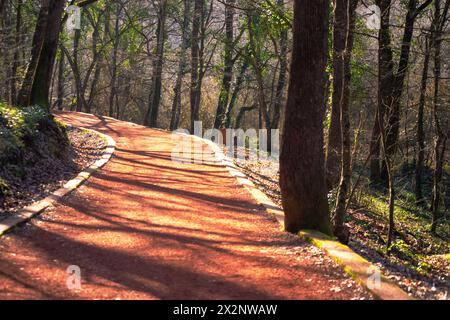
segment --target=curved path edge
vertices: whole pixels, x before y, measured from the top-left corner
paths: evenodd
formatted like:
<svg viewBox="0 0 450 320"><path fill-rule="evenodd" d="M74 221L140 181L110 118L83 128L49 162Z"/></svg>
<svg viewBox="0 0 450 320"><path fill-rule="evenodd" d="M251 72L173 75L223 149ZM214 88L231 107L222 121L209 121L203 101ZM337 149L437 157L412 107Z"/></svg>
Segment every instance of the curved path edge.
<svg viewBox="0 0 450 320"><path fill-rule="evenodd" d="M109 136L92 129L80 128L80 129L88 131L101 137L106 140L106 147L101 157L95 162L81 172L74 178L65 183L64 186L58 189L45 198L26 207L20 210L12 216L0 221L0 237L15 228L19 225L31 219L59 201L62 198L78 188L90 178L92 174L108 163L112 156L115 150L116 144L115 140Z"/></svg>
<svg viewBox="0 0 450 320"><path fill-rule="evenodd" d="M351 248L320 232L308 230L302 230L297 234L303 240L319 248L329 256L349 275L357 282L364 287L378 299L383 300L414 300L404 290L390 280L380 272L379 268L374 265L351 249ZM197 137L212 148L216 155L217 160L223 164L228 170L230 174L236 178L238 183L247 189L259 205L262 205L267 213L272 216L278 221L280 228L284 230L284 212L243 173L235 164L233 160L226 156L218 145L210 140Z"/></svg>

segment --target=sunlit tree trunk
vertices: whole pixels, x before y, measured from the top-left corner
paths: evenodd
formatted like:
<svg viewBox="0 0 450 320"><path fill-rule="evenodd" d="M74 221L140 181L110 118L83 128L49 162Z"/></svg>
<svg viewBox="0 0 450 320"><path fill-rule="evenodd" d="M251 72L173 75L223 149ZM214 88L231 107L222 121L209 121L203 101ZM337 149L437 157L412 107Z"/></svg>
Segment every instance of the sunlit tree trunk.
<svg viewBox="0 0 450 320"><path fill-rule="evenodd" d="M350 124L350 112L349 108L350 100L351 68L350 64L352 55L355 21L355 13L357 0L336 0L335 16L337 20L341 21L337 27L342 28L341 32L345 33L344 46L342 52L338 52L338 60L341 65L342 71L341 91L339 106L340 104L341 148L341 170L339 187L337 195L336 207L333 217L333 223L334 233L342 242L347 243L349 235L344 225L348 198L351 182L351 147Z"/></svg>
<svg viewBox="0 0 450 320"><path fill-rule="evenodd" d="M294 39L290 82L286 107L286 112L280 160L280 183L282 195L282 201L285 214L285 227L287 231L296 233L301 229L315 229L328 234L332 234L327 197L327 189L325 179L324 146L323 130L324 130L326 82L326 68L328 44L327 40L329 3L325 0L296 0L294 4Z"/></svg>

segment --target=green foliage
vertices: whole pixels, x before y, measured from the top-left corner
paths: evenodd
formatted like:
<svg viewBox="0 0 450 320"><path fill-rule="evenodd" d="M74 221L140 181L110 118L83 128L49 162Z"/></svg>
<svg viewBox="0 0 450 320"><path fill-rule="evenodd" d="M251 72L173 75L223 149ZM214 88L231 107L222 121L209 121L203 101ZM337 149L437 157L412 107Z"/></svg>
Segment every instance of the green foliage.
<svg viewBox="0 0 450 320"><path fill-rule="evenodd" d="M439 235L437 236L429 232L429 225L431 218L430 213L423 208L415 206L415 199L412 197L404 196L403 192L399 192L396 200L394 217L395 217L396 240L391 246L388 251L395 261L425 276L431 274L441 267L434 262L435 257L442 256L445 261L450 246L448 241L450 233L450 224L445 219L439 227ZM350 215L349 220L358 225L358 227L363 228L365 238L372 248L382 255L386 254L384 249L385 242L379 240L384 238L388 221L388 197L382 192L372 190L369 192L362 192L358 198L358 205L362 205L364 208L365 219L353 219Z"/></svg>
<svg viewBox="0 0 450 320"><path fill-rule="evenodd" d="M261 5L261 12L262 10L261 19L261 23L262 29L276 37L280 36L280 35L283 30L287 30L291 27L293 20L293 12L286 10L278 4L273 0L265 0Z"/></svg>
<svg viewBox="0 0 450 320"><path fill-rule="evenodd" d="M7 157L13 157L17 156L21 149L25 147L25 139L34 136L38 133L38 128L40 123L49 117L48 112L43 108L37 106L26 108L18 108L9 106L3 103L0 103L0 161Z"/></svg>
<svg viewBox="0 0 450 320"><path fill-rule="evenodd" d="M3 131L9 130L19 144L24 137L28 135L33 135L37 129L40 122L45 119L49 118L49 113L45 109L38 106L34 106L26 108L21 108L11 107L4 104L0 103L0 121L3 125Z"/></svg>

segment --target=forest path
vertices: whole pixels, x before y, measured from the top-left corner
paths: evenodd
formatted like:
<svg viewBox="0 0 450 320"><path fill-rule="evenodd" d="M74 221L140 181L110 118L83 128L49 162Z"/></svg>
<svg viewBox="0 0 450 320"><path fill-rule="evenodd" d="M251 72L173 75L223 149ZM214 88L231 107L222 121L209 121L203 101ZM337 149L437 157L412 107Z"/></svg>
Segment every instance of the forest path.
<svg viewBox="0 0 450 320"><path fill-rule="evenodd" d="M111 119L76 113L58 113L57 118L73 125L93 129L111 136L117 141L116 151L111 161L102 169L93 175L88 182L61 202L24 226L0 239L0 299L119 299L346 299L367 297L365 291L351 280L319 250L280 230L276 222L269 218L246 190L231 177L225 167L215 164L180 164L171 160L171 152L176 144L170 133L150 129ZM69 290L66 285L68 276L66 271L70 264L81 268L81 290ZM205 144L202 153L212 160L213 156Z"/></svg>

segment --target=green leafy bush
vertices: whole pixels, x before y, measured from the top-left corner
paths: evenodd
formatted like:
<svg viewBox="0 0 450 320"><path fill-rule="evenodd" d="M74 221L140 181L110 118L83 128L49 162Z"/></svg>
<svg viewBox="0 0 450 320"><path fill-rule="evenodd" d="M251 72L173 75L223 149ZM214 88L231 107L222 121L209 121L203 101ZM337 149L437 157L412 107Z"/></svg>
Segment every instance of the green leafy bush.
<svg viewBox="0 0 450 320"><path fill-rule="evenodd" d="M57 123L46 109L38 106L23 108L13 107L0 102L0 164L4 165L12 163L20 164L23 159L23 153L25 150L33 152L40 156L45 156L46 154L53 153L49 156L58 156L67 144L67 137L65 133L65 129Z"/></svg>
<svg viewBox="0 0 450 320"><path fill-rule="evenodd" d="M43 108L36 106L25 108L21 108L11 107L4 104L0 103L0 122L6 130L10 130L13 136L18 139L18 144L26 135L33 135L41 122L49 117L49 113Z"/></svg>

